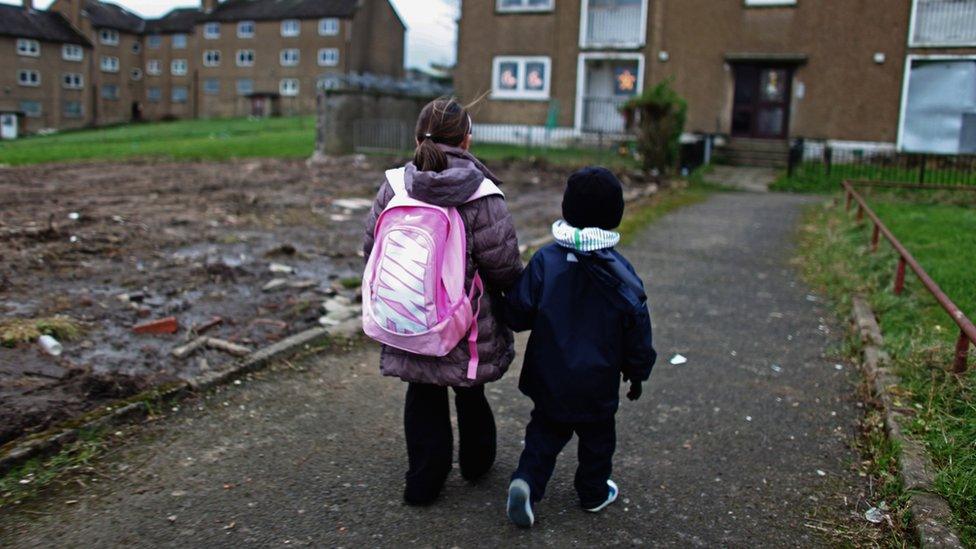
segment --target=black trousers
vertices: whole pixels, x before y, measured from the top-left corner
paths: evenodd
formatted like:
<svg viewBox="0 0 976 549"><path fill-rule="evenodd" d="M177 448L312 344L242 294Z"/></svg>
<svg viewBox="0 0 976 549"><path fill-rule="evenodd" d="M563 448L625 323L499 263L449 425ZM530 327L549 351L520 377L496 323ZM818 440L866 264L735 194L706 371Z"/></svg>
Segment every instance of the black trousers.
<svg viewBox="0 0 976 549"><path fill-rule="evenodd" d="M584 508L592 508L604 502L608 496L609 490L607 482L612 472L612 460L616 443L615 418L596 422L582 423L569 423L553 421L535 408L526 429L525 444L517 469L511 478L524 480L529 484L532 503L537 502L543 498L546 486L552 475L558 455L575 433L578 437L578 465L575 477L575 485L581 504Z"/></svg>
<svg viewBox="0 0 976 549"><path fill-rule="evenodd" d="M453 439L447 387L416 383L410 383L407 388L404 415L404 424L409 466L406 476L404 498L408 504L422 505L432 502L439 494L452 467L453 457ZM489 471L494 463L496 452L496 427L491 409L484 392L484 385L470 388L454 387L459 436L459 464L462 476L469 481L477 480Z"/></svg>

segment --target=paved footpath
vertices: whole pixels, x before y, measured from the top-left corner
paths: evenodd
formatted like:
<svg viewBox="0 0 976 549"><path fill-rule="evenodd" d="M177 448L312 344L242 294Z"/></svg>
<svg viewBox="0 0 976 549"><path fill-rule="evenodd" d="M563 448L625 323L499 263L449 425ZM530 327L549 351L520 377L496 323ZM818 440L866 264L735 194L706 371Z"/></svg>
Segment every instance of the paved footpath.
<svg viewBox="0 0 976 549"><path fill-rule="evenodd" d="M518 367L488 390L499 424L499 454L495 470L478 485L466 484L454 470L441 499L431 508L407 508L400 501L405 455L401 424L404 384L378 375L377 351L370 346L307 359L182 405L182 410L143 429L100 465L97 481L55 489L24 510L0 512L0 546L348 546L491 546L521 543L561 547L645 544L659 546L816 546L830 543L819 531L856 523L855 510L863 513L866 482L852 468L858 455L849 447L858 413L854 395L854 373L831 357L842 327L824 318L825 306L811 297L790 265L795 227L806 198L777 194L721 194L670 215L647 229L624 250L648 283L660 361L640 402L621 404L614 476L622 490L620 501L599 516L579 511L572 487L575 447L565 450L533 531L511 528L504 515L504 496L531 406L516 389ZM687 364L673 367L667 360L677 352L689 358Z"/></svg>

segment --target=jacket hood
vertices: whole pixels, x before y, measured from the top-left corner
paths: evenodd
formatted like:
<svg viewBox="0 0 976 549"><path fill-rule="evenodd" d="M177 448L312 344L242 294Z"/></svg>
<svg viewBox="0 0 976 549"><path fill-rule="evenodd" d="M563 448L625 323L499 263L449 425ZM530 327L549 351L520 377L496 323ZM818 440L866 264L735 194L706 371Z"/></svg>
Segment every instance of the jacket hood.
<svg viewBox="0 0 976 549"><path fill-rule="evenodd" d="M482 181L487 178L497 185L502 183L490 170L468 151L460 148L439 144L438 148L444 152L448 159L448 168L440 172L428 171L420 171L412 161L406 165L404 175L405 186L410 197L431 204L444 207L456 207L465 203L478 189Z"/></svg>
<svg viewBox="0 0 976 549"><path fill-rule="evenodd" d="M616 247L621 238L619 233L594 227L586 228L577 228L562 220L557 220L552 227L552 234L554 239L560 246L580 252L589 252Z"/></svg>

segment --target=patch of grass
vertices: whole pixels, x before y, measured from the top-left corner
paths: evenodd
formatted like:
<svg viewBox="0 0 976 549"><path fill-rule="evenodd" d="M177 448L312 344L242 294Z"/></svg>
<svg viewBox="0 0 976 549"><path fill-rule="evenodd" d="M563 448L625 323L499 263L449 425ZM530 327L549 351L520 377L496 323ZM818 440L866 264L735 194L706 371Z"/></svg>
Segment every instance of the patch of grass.
<svg viewBox="0 0 976 549"><path fill-rule="evenodd" d="M79 433L78 439L64 447L60 452L46 459L32 459L0 477L0 509L21 503L31 498L55 481L71 473L91 472L91 465L96 458L104 453L104 431L88 430Z"/></svg>
<svg viewBox="0 0 976 549"><path fill-rule="evenodd" d="M621 243L626 244L631 241L640 230L670 212L680 208L704 201L714 189L693 184L689 185L684 182L678 182L675 187L669 188L647 198L628 205L626 210L626 214L620 226L617 230L621 235Z"/></svg>
<svg viewBox="0 0 976 549"><path fill-rule="evenodd" d="M14 318L0 318L0 346L12 347L22 343L28 343L37 339L42 335L49 335L61 341L68 341L76 338L82 333L82 324L70 317L58 315L53 317L32 319Z"/></svg>
<svg viewBox="0 0 976 549"><path fill-rule="evenodd" d="M964 544L976 545L976 365L959 377L949 372L958 328L909 270L904 293L898 297L891 292L897 257L884 242L876 253L869 252L870 225L857 223L838 198L833 204L812 210L802 229L801 250L806 278L832 296L842 316L850 315L850 296L856 292L866 296L879 317L887 352L892 356L892 367L902 380L898 399L911 416L904 430L924 443L938 472L936 490L947 499L954 512ZM872 193L868 202L940 286L971 317L976 315L976 272L972 268L976 246L976 210L958 206L908 202L896 194ZM877 449L872 456L878 471L885 469L886 453L880 440L867 445Z"/></svg>
<svg viewBox="0 0 976 549"><path fill-rule="evenodd" d="M917 168L907 169L903 167L862 164L834 164L828 173L825 165L821 163L806 162L799 165L791 177L785 173L769 188L778 191L823 194L834 193L840 189L841 182L847 179L857 180L918 183L920 173ZM951 185L974 184L974 179L971 173L940 169L927 169L923 179L927 183Z"/></svg>
<svg viewBox="0 0 976 549"><path fill-rule="evenodd" d="M180 160L223 160L248 157L306 157L311 155L314 147L315 121L311 116L281 118L193 120L136 124L107 128L72 131L46 136L32 136L17 140L0 142L0 163L15 165L86 160L115 160L147 157Z"/></svg>
<svg viewBox="0 0 976 549"><path fill-rule="evenodd" d="M358 277L346 277L339 280L340 285L345 289L350 290L355 289L360 287L362 283L362 279Z"/></svg>

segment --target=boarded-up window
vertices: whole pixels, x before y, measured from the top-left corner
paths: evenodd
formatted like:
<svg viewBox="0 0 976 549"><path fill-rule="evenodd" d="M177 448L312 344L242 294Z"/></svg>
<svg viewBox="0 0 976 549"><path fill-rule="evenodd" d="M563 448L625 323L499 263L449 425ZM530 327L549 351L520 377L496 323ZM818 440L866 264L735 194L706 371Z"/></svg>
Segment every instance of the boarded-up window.
<svg viewBox="0 0 976 549"><path fill-rule="evenodd" d="M948 60L944 61L914 61L911 66L903 125L902 148L907 151L945 154L976 153L976 144L965 138L975 130L966 126L976 123L976 60Z"/></svg>

